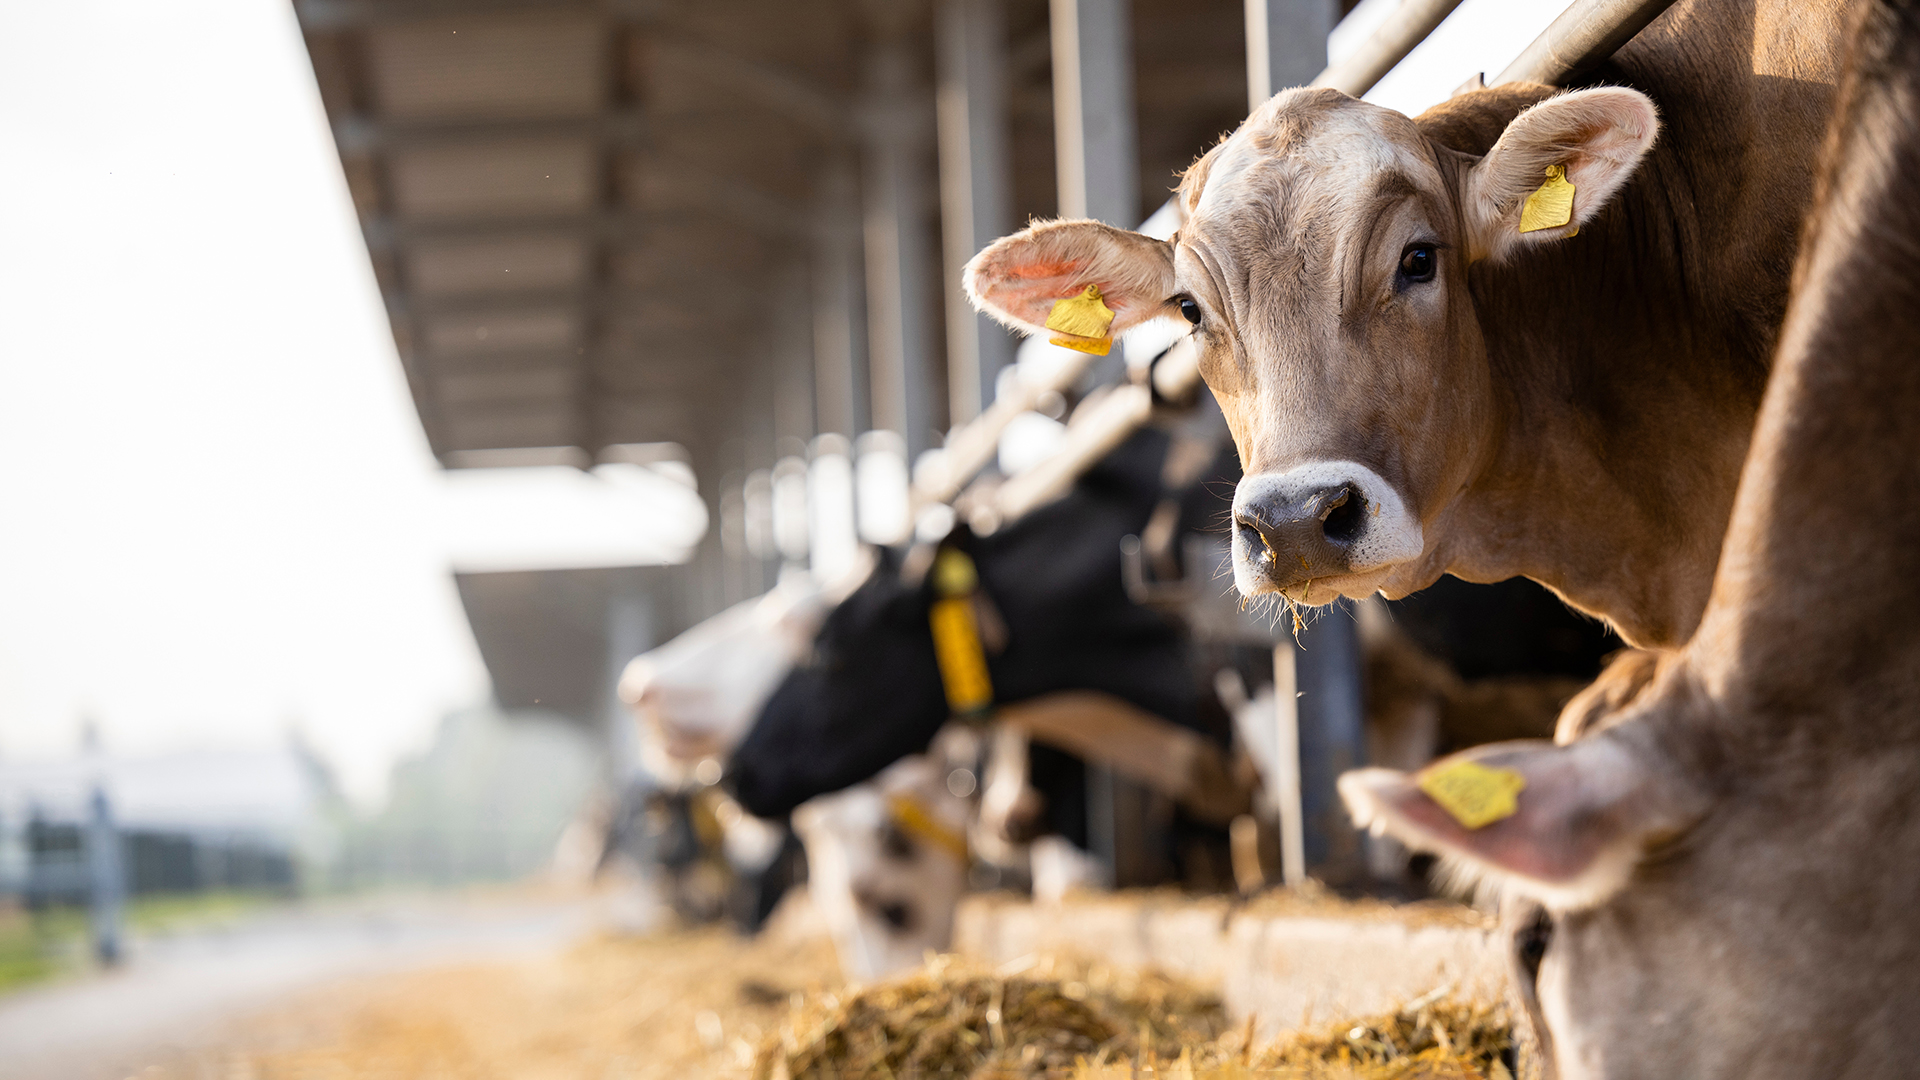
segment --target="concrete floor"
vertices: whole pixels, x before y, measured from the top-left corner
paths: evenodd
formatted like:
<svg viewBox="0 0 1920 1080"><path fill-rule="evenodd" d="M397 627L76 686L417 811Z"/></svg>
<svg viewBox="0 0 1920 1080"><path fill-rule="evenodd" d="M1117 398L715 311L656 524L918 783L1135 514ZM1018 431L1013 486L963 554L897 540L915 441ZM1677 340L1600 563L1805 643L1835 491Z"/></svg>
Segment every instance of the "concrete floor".
<svg viewBox="0 0 1920 1080"><path fill-rule="evenodd" d="M604 902L583 896L524 892L454 896L391 896L309 904L273 910L227 926L131 942L128 961L116 970L0 997L0 1080L120 1080L155 1060L215 1040L224 1026L281 998L330 980L451 963L498 959L555 950L605 922Z"/></svg>

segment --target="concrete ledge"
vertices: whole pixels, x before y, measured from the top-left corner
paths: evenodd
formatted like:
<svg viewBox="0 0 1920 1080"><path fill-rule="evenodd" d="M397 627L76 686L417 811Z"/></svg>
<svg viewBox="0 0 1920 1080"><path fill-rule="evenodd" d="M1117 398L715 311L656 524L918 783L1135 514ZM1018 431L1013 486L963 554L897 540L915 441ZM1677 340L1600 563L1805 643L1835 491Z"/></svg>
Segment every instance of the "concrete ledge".
<svg viewBox="0 0 1920 1080"><path fill-rule="evenodd" d="M997 964L1032 954L1049 954L1137 969L1152 968L1208 986L1220 986L1226 974L1227 925L1232 906L1224 899L1186 899L1177 894L1145 891L1075 896L1059 904L1039 904L997 893L965 897L956 915L954 951Z"/></svg>
<svg viewBox="0 0 1920 1080"><path fill-rule="evenodd" d="M1030 955L1051 954L1128 968L1151 968L1217 989L1236 1024L1252 1017L1262 1039L1340 1019L1379 1013L1444 986L1469 999L1497 1000L1506 990L1506 964L1491 918L1467 908L1448 904L1389 905L1384 903L1278 897L1238 906L1224 899L1190 899L1159 891L1073 897L1057 905L1041 905L1005 896L985 895L966 898L957 915L954 950L994 964Z"/></svg>

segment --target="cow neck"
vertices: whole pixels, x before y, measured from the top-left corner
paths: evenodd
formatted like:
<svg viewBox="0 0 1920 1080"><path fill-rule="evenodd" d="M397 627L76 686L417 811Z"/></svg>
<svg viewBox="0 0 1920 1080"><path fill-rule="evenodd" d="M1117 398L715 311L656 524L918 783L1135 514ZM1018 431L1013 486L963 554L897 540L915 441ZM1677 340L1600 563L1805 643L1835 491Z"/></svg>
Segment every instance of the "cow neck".
<svg viewBox="0 0 1920 1080"><path fill-rule="evenodd" d="M1481 544L1452 560L1455 573L1478 580L1523 575L1541 580L1583 609L1606 615L1629 643L1675 649L1689 639L1705 606L1784 304L1799 215L1811 183L1811 154L1743 151L1758 120L1813 145L1828 113L1831 88L1714 69L1744 62L1672 46L1655 35L1601 74L1601 80L1640 87L1662 105L1665 131L1630 183L1577 237L1524 250L1499 265L1477 262L1468 275L1480 340L1500 401L1483 468L1453 511ZM1442 157L1483 155L1514 115L1551 92L1549 86L1507 86L1461 97L1420 119ZM1534 532L1516 533L1512 521L1533 523Z"/></svg>
<svg viewBox="0 0 1920 1080"><path fill-rule="evenodd" d="M1783 331L1776 372L1761 412L1709 611L1687 661L1729 716L1744 725L1769 722L1797 744L1835 743L1881 755L1914 738L1911 712L1920 695L1920 638L1913 613L1920 608L1920 371L1913 343L1920 338L1920 283L1911 270L1920 248L1920 202L1914 198L1920 151L1920 35L1896 33L1890 13L1875 5L1854 77L1844 96L1819 197L1795 276L1797 290Z"/></svg>
<svg viewBox="0 0 1920 1080"><path fill-rule="evenodd" d="M1704 606L1765 377L1764 352L1716 320L1687 285L1698 233L1663 194L1664 161L1655 160L1618 201L1571 240L1520 253L1504 265L1475 265L1468 278L1492 383L1500 397L1487 465L1472 484L1473 505L1490 519L1473 534L1506 539L1509 550L1492 552L1508 573L1525 573L1554 587L1581 608L1604 614L1636 645L1676 649L1692 634ZM1536 534L1516 535L1493 522L1535 522Z"/></svg>

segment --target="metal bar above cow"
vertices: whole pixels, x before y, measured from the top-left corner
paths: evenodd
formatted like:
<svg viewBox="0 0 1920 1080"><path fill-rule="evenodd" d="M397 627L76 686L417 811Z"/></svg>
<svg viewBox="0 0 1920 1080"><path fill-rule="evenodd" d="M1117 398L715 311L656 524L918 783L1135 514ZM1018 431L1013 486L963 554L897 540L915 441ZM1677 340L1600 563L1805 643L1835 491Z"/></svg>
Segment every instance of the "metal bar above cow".
<svg viewBox="0 0 1920 1080"><path fill-rule="evenodd" d="M1510 82L1531 82L1556 86L1604 61L1672 5L1673 0L1576 0L1535 40L1493 80L1493 86Z"/></svg>
<svg viewBox="0 0 1920 1080"><path fill-rule="evenodd" d="M1463 0L1406 0L1394 14L1349 57L1325 69L1307 85L1337 89L1356 97L1362 96L1403 60L1447 18Z"/></svg>

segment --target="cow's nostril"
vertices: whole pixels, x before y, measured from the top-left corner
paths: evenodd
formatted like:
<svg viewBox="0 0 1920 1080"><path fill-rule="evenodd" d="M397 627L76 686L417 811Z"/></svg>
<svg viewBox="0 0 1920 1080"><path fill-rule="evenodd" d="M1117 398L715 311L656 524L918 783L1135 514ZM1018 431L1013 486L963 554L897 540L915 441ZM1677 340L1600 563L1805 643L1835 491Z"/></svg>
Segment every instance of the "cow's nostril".
<svg viewBox="0 0 1920 1080"><path fill-rule="evenodd" d="M1323 532L1329 541L1342 546L1350 545L1357 540L1364 527L1366 500L1350 487L1344 489L1328 502L1321 516Z"/></svg>
<svg viewBox="0 0 1920 1080"><path fill-rule="evenodd" d="M880 904L877 909L879 916L894 930L903 932L912 931L917 921L912 907L905 902L893 901Z"/></svg>
<svg viewBox="0 0 1920 1080"><path fill-rule="evenodd" d="M1246 544L1250 552L1265 549L1270 555L1272 551L1271 543L1256 520L1248 514L1236 512L1234 520L1242 541Z"/></svg>

